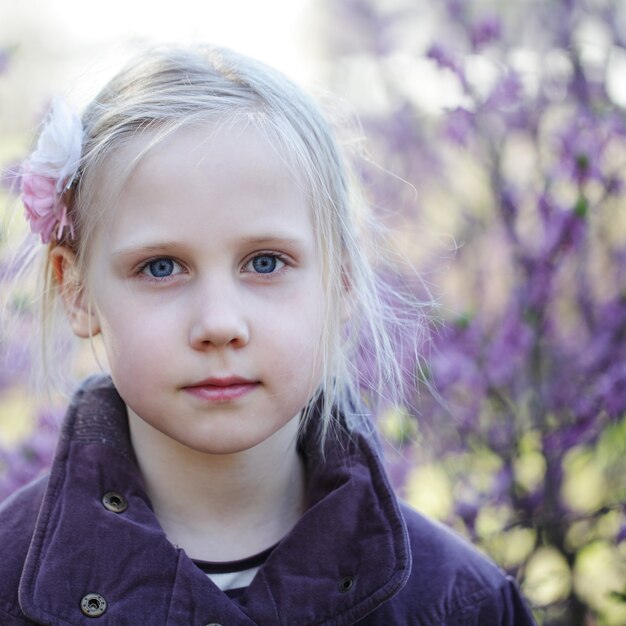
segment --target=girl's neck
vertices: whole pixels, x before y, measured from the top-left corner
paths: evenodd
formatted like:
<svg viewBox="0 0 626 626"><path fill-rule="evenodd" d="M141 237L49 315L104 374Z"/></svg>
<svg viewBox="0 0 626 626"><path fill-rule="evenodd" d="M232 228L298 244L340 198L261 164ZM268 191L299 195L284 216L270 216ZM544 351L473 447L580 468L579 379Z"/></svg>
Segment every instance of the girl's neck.
<svg viewBox="0 0 626 626"><path fill-rule="evenodd" d="M196 451L168 437L145 422L128 409L131 439L154 511L169 540L186 551L191 558L209 561L231 561L251 556L275 544L290 531L305 511L305 470L303 460L297 451L298 417L294 419L271 437L254 448L236 454L212 455Z"/></svg>

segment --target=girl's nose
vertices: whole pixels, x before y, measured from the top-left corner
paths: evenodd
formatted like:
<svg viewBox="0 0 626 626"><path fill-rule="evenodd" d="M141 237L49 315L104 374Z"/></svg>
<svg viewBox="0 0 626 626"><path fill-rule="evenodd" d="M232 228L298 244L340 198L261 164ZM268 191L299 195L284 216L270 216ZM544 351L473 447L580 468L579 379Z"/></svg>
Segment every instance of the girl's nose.
<svg viewBox="0 0 626 626"><path fill-rule="evenodd" d="M234 348L244 347L249 342L249 328L242 309L242 304L233 289L225 286L217 287L214 289L205 291L194 305L195 310L191 317L192 321L189 332L189 342L194 349L205 350L210 347L221 347L229 345Z"/></svg>

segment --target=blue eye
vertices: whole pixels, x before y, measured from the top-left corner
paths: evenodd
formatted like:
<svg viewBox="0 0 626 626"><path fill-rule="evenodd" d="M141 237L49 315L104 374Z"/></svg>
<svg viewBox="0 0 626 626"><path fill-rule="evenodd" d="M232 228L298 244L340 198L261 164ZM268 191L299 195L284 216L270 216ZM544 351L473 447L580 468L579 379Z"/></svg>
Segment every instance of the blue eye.
<svg viewBox="0 0 626 626"><path fill-rule="evenodd" d="M170 276L174 273L175 263L171 258L159 258L151 261L144 267L144 272L155 278L165 278Z"/></svg>
<svg viewBox="0 0 626 626"><path fill-rule="evenodd" d="M255 257L252 260L252 266L257 273L262 274L268 274L274 272L276 269L277 264L279 260L276 256L267 254L263 254Z"/></svg>

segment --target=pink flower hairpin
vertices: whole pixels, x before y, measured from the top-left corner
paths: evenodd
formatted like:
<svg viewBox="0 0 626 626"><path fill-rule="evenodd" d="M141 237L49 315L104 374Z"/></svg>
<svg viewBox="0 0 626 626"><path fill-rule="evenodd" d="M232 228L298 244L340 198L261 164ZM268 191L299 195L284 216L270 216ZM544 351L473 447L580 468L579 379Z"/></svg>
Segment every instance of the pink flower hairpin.
<svg viewBox="0 0 626 626"><path fill-rule="evenodd" d="M69 229L70 237L74 236L73 225L68 215L68 208L65 202L64 195L74 180L80 163L83 131L80 119L62 98L55 98L53 102L37 144L36 148L22 167L21 188L26 217L33 232L40 235L43 243L49 243L55 231L57 240L61 239L65 229Z"/></svg>

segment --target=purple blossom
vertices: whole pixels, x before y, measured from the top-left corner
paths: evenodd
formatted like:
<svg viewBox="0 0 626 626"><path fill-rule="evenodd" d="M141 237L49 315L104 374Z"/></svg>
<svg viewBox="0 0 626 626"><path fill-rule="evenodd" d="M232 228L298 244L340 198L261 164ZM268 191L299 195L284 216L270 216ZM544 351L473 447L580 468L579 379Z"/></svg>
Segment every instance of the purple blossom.
<svg viewBox="0 0 626 626"><path fill-rule="evenodd" d="M480 349L480 342L482 330L479 320L462 318L453 326L449 326L434 337L434 348L430 360L430 367L437 389L444 390L452 387L460 383L470 388L485 388L486 382L478 361L474 356Z"/></svg>
<svg viewBox="0 0 626 626"><path fill-rule="evenodd" d="M26 484L48 469L51 462L56 443L60 418L58 413L43 410L38 417L38 422L33 435L25 441L13 448L5 449L0 448L0 502L17 489Z"/></svg>
<svg viewBox="0 0 626 626"><path fill-rule="evenodd" d="M534 519L537 519L545 501L545 492L542 485L538 488L529 493L518 493L515 500L517 509L518 516L526 523Z"/></svg>
<svg viewBox="0 0 626 626"><path fill-rule="evenodd" d="M500 75L487 99L485 106L489 108L496 109L508 110L519 107L523 102L524 91L523 84L519 75L516 71L510 69Z"/></svg>
<svg viewBox="0 0 626 626"><path fill-rule="evenodd" d="M528 354L532 347L534 336L532 331L527 322L518 316L518 311L514 309L507 313L497 326L493 335L489 342L485 347L485 353L482 366L490 386L500 388L514 384L521 366L528 359Z"/></svg>
<svg viewBox="0 0 626 626"><path fill-rule="evenodd" d="M557 139L560 143L558 156L559 160L558 170L581 186L591 180L602 180L603 176L602 165L603 153L608 139L602 124L598 124L587 116L576 116L564 129Z"/></svg>
<svg viewBox="0 0 626 626"><path fill-rule="evenodd" d="M621 362L612 364L609 369L600 375L595 386L595 392L597 397L601 402L602 410L606 411L610 417L614 417L618 418L626 412L626 362Z"/></svg>
<svg viewBox="0 0 626 626"><path fill-rule="evenodd" d="M531 316L526 318L535 324L536 320L533 315L545 309L553 294L554 281L555 275L555 266L551 259L541 256L533 254L522 258L520 263L524 278L519 286L518 291L520 295L520 299L524 302L524 310L527 315Z"/></svg>
<svg viewBox="0 0 626 626"><path fill-rule="evenodd" d="M499 207L504 219L505 224L510 224L517 214L519 206L521 201L519 192L511 185L498 187L499 199ZM512 240L517 242L517 237L513 235Z"/></svg>
<svg viewBox="0 0 626 626"><path fill-rule="evenodd" d="M474 497L469 498L464 495L455 499L454 505L455 515L462 519L468 529L473 533L475 528L476 521L481 507L480 497L476 494L470 494Z"/></svg>
<svg viewBox="0 0 626 626"><path fill-rule="evenodd" d="M467 3L462 0L444 0L444 5L447 11L448 16L462 23L466 21L467 17Z"/></svg>
<svg viewBox="0 0 626 626"><path fill-rule="evenodd" d="M439 43L436 43L431 45L426 54L426 58L433 60L440 68L450 70L456 75L464 81L464 73L462 63L459 56Z"/></svg>
<svg viewBox="0 0 626 626"><path fill-rule="evenodd" d="M570 250L578 246L583 239L586 229L585 215L587 210L585 198L581 198L574 209L567 209L554 211L545 222L544 239L541 251L544 258L552 259L559 253Z"/></svg>
<svg viewBox="0 0 626 626"><path fill-rule="evenodd" d="M467 146L473 135L476 131L475 126L474 114L466 109L457 107L446 114L443 125L442 134L444 138L453 143L463 146Z"/></svg>
<svg viewBox="0 0 626 626"><path fill-rule="evenodd" d="M601 425L596 418L597 410L592 411L594 412L589 412L585 420L578 416L572 422L564 424L550 432L546 433L544 439L544 450L549 454L556 456L562 455L568 450L577 446L587 444L596 441L601 431Z"/></svg>
<svg viewBox="0 0 626 626"><path fill-rule="evenodd" d="M624 195L625 186L625 182L623 178L617 173L613 173L606 176L605 183L605 189L608 196L618 197Z"/></svg>
<svg viewBox="0 0 626 626"><path fill-rule="evenodd" d="M513 474L510 466L505 463L500 470L496 472L493 478L493 484L492 493L497 494L497 497L501 500L506 500L505 495L509 493L513 485ZM511 433L509 429L511 425L510 423L506 424L502 424L503 431L494 436L501 441L505 437L510 438Z"/></svg>
<svg viewBox="0 0 626 626"><path fill-rule="evenodd" d="M475 23L472 27L470 33L470 38L473 49L477 51L487 44L488 44L500 38L502 34L502 25L500 19L495 16L492 16L483 18Z"/></svg>

